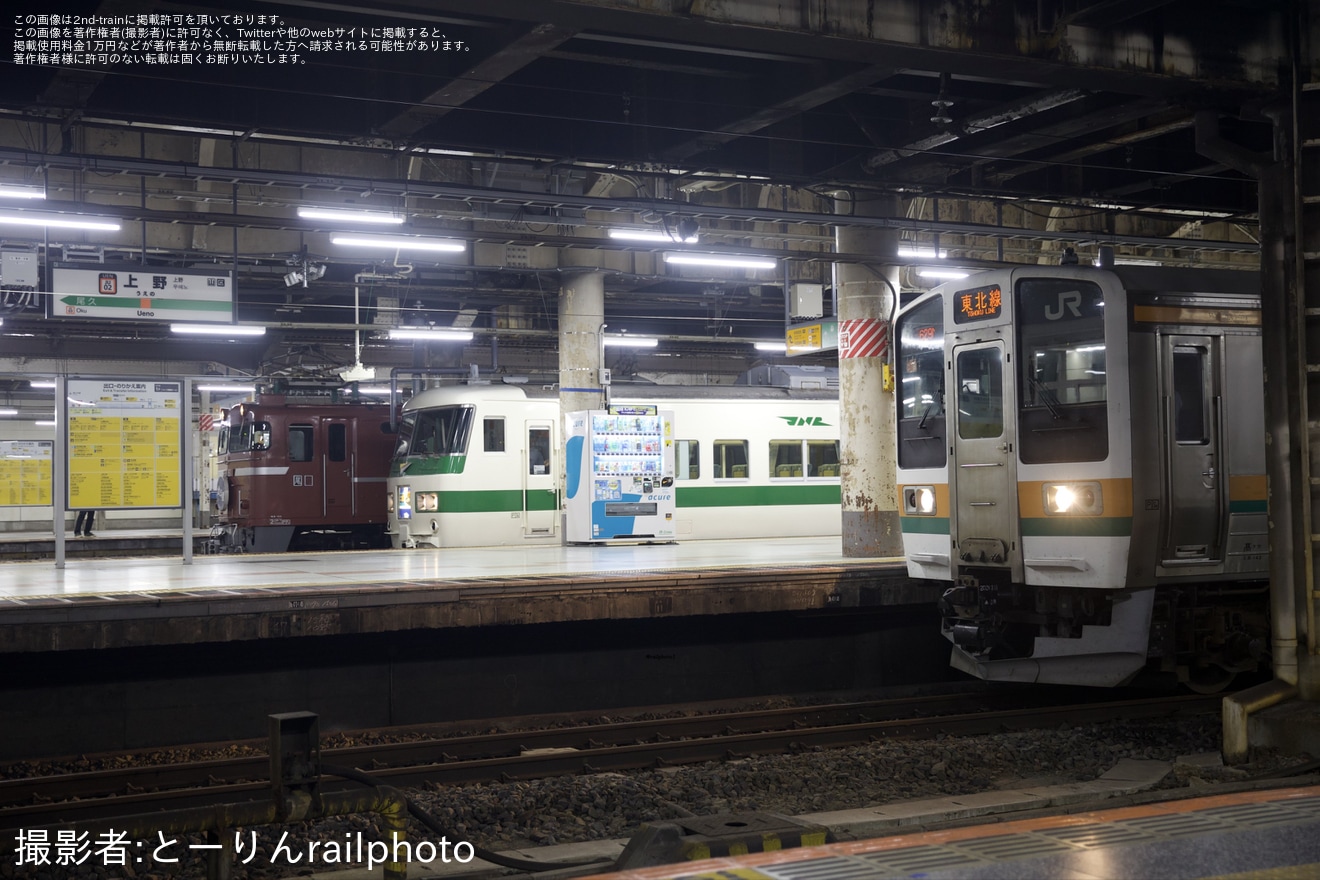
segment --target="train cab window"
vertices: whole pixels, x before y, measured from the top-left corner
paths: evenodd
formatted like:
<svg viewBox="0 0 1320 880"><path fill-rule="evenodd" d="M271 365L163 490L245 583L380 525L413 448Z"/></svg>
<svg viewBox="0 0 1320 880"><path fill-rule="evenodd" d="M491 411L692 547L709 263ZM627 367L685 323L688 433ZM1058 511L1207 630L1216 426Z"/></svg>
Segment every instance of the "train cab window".
<svg viewBox="0 0 1320 880"><path fill-rule="evenodd" d="M1103 290L1094 282L1053 278L1026 278L1018 281L1016 291L1017 341L1018 447L1021 460L1026 463L1104 460L1108 455L1107 377Z"/></svg>
<svg viewBox="0 0 1320 880"><path fill-rule="evenodd" d="M329 427L327 444L328 448L328 457L330 461L341 462L347 459L347 435L346 425L339 423L331 423Z"/></svg>
<svg viewBox="0 0 1320 880"><path fill-rule="evenodd" d="M944 301L942 296L933 296L899 317L895 333L898 343L897 361L902 390L896 396L898 411L898 464L904 468L942 467L946 464L945 417Z"/></svg>
<svg viewBox="0 0 1320 880"><path fill-rule="evenodd" d="M488 417L483 419L483 452L504 452L506 448L505 443L505 422L503 418L492 418Z"/></svg>
<svg viewBox="0 0 1320 880"><path fill-rule="evenodd" d="M676 480L695 480L700 478L699 441L693 440L675 440Z"/></svg>
<svg viewBox="0 0 1320 880"><path fill-rule="evenodd" d="M1183 444L1203 445L1209 442L1207 428L1205 384L1205 350L1193 348L1174 348L1172 364L1174 393L1174 421L1176 442Z"/></svg>
<svg viewBox="0 0 1320 880"><path fill-rule="evenodd" d="M313 446L314 442L313 425L291 425L289 429L288 440L289 460L296 462L305 462L313 460L314 454Z"/></svg>
<svg viewBox="0 0 1320 880"><path fill-rule="evenodd" d="M748 477L748 440L715 440L713 447L714 455L713 476L717 479L744 479Z"/></svg>
<svg viewBox="0 0 1320 880"><path fill-rule="evenodd" d="M226 454L229 450L230 429L228 423L222 423L219 428L216 447L218 454Z"/></svg>
<svg viewBox="0 0 1320 880"><path fill-rule="evenodd" d="M260 422L255 422L253 426L251 448L255 451L267 450L271 448L272 434L271 424L265 420Z"/></svg>
<svg viewBox="0 0 1320 880"><path fill-rule="evenodd" d="M473 408L469 406L453 406L433 409L417 410L405 413L400 423L399 441L395 454L396 459L410 456L459 455L466 454L473 422Z"/></svg>
<svg viewBox="0 0 1320 880"><path fill-rule="evenodd" d="M771 440L769 446L769 473L772 478L803 477L803 447L802 440L794 440Z"/></svg>

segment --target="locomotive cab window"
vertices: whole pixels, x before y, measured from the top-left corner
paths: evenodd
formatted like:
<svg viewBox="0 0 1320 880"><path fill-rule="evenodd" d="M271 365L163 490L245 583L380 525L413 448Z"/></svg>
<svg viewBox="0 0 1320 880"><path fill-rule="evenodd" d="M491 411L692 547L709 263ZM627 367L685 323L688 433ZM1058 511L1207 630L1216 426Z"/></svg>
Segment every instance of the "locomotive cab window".
<svg viewBox="0 0 1320 880"><path fill-rule="evenodd" d="M256 451L267 450L271 448L272 432L271 424L268 421L254 422L251 443L251 448Z"/></svg>
<svg viewBox="0 0 1320 880"><path fill-rule="evenodd" d="M313 427L309 425L292 425L289 429L288 440L289 460L296 462L305 462L313 460Z"/></svg>
<svg viewBox="0 0 1320 880"><path fill-rule="evenodd" d="M1021 279L1017 286L1018 348L1019 454L1024 463L1104 460L1108 455L1107 387L1106 347L1103 292L1096 283L1067 279L1037 279Z"/></svg>

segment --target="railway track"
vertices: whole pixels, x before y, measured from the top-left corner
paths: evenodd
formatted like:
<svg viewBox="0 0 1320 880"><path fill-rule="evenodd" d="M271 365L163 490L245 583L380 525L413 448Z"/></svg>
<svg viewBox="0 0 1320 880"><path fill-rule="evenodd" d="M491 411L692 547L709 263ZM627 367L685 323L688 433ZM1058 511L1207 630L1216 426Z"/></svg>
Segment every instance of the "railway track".
<svg viewBox="0 0 1320 880"><path fill-rule="evenodd" d="M321 750L322 766L356 767L390 786L449 785L685 764L806 749L842 747L877 740L1043 728L1127 718L1186 716L1220 711L1219 698L1195 696L1116 700L1049 706L1022 702L1033 697L1018 693L1011 708L989 694L961 694L714 714L477 735ZM108 819L131 814L261 800L269 795L267 757L253 756L0 780L0 829ZM327 774L321 786L327 791L350 790L356 786Z"/></svg>

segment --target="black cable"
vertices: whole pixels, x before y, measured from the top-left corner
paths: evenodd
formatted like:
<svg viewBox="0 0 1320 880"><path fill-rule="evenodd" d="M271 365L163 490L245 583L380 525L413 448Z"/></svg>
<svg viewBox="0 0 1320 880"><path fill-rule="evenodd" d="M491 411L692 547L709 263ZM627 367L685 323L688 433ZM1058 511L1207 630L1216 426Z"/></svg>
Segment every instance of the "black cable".
<svg viewBox="0 0 1320 880"><path fill-rule="evenodd" d="M614 867L614 862L595 861L574 863L547 863L522 859L501 854L473 845L476 857L501 867L532 873L564 869L603 866ZM355 768L327 765L321 767L323 773L341 777L371 787L386 786L390 784ZM410 815L433 832L442 836L447 835L447 830L429 814L401 791Z"/></svg>

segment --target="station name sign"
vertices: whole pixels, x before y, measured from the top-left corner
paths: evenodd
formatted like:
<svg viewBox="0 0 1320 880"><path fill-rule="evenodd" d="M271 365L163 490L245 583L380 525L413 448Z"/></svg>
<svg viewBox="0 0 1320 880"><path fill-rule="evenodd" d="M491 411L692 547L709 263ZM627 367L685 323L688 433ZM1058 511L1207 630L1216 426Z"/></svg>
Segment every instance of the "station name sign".
<svg viewBox="0 0 1320 880"><path fill-rule="evenodd" d="M51 269L51 293L47 300L47 316L51 318L101 319L154 322L232 323L234 315L232 271L191 269L185 272L159 267L135 265L98 264L90 268L85 264L54 264Z"/></svg>

